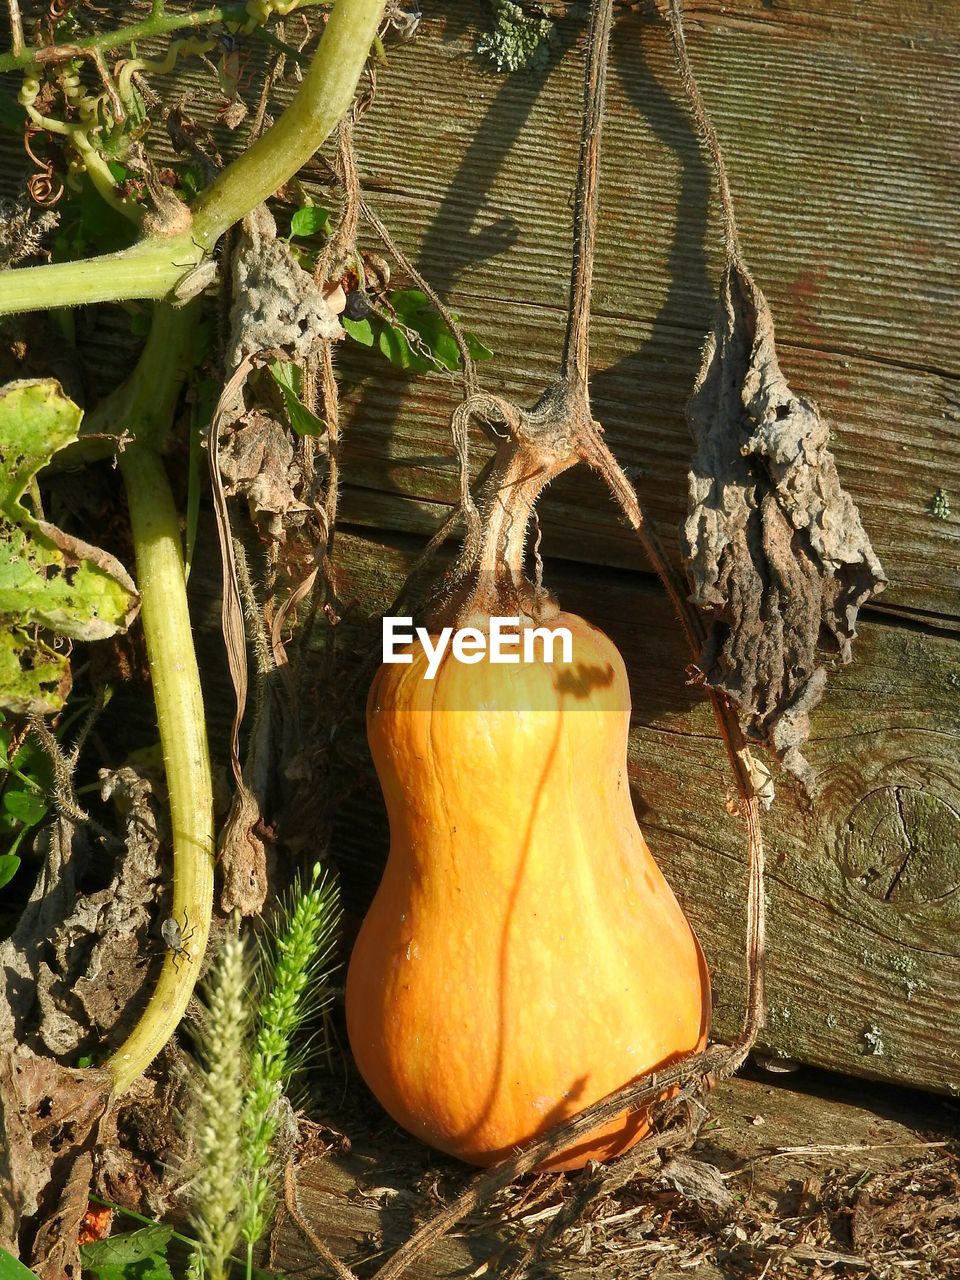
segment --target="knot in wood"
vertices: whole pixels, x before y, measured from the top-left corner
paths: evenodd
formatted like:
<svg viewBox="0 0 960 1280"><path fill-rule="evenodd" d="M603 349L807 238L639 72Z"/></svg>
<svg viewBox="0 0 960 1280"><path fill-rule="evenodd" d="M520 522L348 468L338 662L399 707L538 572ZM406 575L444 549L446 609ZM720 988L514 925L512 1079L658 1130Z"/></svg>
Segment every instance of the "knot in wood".
<svg viewBox="0 0 960 1280"><path fill-rule="evenodd" d="M847 820L844 862L845 875L871 897L901 908L946 900L960 888L960 814L946 799L921 787L895 783L872 790L855 805ZM960 893L956 907L960 911Z"/></svg>

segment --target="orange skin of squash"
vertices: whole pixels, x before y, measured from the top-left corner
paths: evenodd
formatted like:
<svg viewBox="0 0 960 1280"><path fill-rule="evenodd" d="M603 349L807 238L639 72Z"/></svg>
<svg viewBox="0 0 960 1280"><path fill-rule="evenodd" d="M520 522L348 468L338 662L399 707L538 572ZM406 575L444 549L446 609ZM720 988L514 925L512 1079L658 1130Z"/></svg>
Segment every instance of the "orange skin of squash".
<svg viewBox="0 0 960 1280"><path fill-rule="evenodd" d="M356 1064L373 1094L398 1123L425 1143L472 1163L487 1166L631 1080L704 1045L709 1024L710 980L698 941L646 845L635 818L627 776L629 690L623 659L609 638L576 615L560 613L549 625L571 630L573 662L463 665L447 653L433 682L423 679L427 661L419 644L408 647L413 664L381 666L370 692L367 713L369 741L386 802L392 837L387 867L352 953L346 987L347 1028ZM619 1154L648 1132L647 1112L625 1114L546 1163L545 1168L572 1169Z"/></svg>

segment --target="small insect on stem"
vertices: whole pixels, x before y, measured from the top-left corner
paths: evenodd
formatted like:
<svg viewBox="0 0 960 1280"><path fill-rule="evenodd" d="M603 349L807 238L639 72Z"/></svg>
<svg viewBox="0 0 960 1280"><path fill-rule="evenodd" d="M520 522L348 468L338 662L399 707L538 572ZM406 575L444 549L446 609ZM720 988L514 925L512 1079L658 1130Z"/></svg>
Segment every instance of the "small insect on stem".
<svg viewBox="0 0 960 1280"><path fill-rule="evenodd" d="M188 932L188 919L186 909L184 909L182 926L172 917L164 920L161 926L161 935L165 944L173 953L173 960L174 968L179 971L178 959L185 957L189 963L193 960L188 949L188 945L196 932L196 927L190 927Z"/></svg>

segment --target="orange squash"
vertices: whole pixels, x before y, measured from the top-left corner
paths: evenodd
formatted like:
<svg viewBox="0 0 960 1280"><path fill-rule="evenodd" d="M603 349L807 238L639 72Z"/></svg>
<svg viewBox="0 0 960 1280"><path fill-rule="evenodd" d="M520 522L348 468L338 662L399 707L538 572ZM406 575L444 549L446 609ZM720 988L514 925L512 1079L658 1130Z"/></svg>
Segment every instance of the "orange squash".
<svg viewBox="0 0 960 1280"><path fill-rule="evenodd" d="M463 665L448 654L432 682L424 679L426 663L420 644L410 647L413 664L381 666L372 686L367 711L369 741L388 809L392 843L381 885L360 932L349 966L345 1001L350 1044L361 1075L390 1116L425 1143L473 1163L487 1165L626 1083L704 1045L709 1021L710 983L699 943L644 841L631 804L626 761L630 699L624 662L610 638L576 615L560 613L549 624L571 630L572 662ZM647 1132L648 1116L624 1115L548 1163L551 1168L573 1168L618 1154Z"/></svg>

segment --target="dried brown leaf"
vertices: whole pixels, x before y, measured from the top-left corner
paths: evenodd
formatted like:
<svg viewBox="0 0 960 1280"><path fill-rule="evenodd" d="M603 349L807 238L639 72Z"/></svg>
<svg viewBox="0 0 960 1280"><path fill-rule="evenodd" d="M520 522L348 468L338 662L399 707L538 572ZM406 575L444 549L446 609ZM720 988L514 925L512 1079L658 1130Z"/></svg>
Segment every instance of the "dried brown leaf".
<svg viewBox="0 0 960 1280"><path fill-rule="evenodd" d="M53 1280L80 1273L77 1251L77 1229L88 1204L93 1165L91 1153L110 1099L113 1078L107 1070L71 1071L20 1046L0 1058L0 1118L3 1126L0 1171L2 1199L0 1206L0 1244L19 1257L18 1240L23 1219L41 1219L29 1261L39 1276Z"/></svg>
<svg viewBox="0 0 960 1280"><path fill-rule="evenodd" d="M709 684L733 698L748 734L775 750L789 769L809 786L812 775L800 749L809 735L809 714L823 695L827 675L817 656L818 647L831 647L843 662L850 661L859 608L886 585L886 577L867 537L854 501L841 485L828 443L829 432L813 402L792 392L779 368L770 308L743 264L732 260L724 273L717 316L705 347L701 369L686 411L697 448L689 480L689 510L682 532L682 546L694 600L714 618L699 663Z"/></svg>
<svg viewBox="0 0 960 1280"><path fill-rule="evenodd" d="M660 1171L659 1179L667 1183L688 1199L702 1202L722 1211L729 1211L734 1205L734 1199L718 1169L713 1165L686 1155L679 1155L671 1158Z"/></svg>
<svg viewBox="0 0 960 1280"><path fill-rule="evenodd" d="M220 468L226 496L245 496L249 505L251 517L262 534L278 541L284 541L284 517L304 513L310 509L299 496L304 487L303 474L287 429L266 412L254 407L222 435L220 443Z"/></svg>
<svg viewBox="0 0 960 1280"><path fill-rule="evenodd" d="M267 845L261 833L263 821L259 803L243 780L236 785L229 815L221 834L219 856L222 879L221 908L227 914L237 909L245 918L262 912L267 893Z"/></svg>

